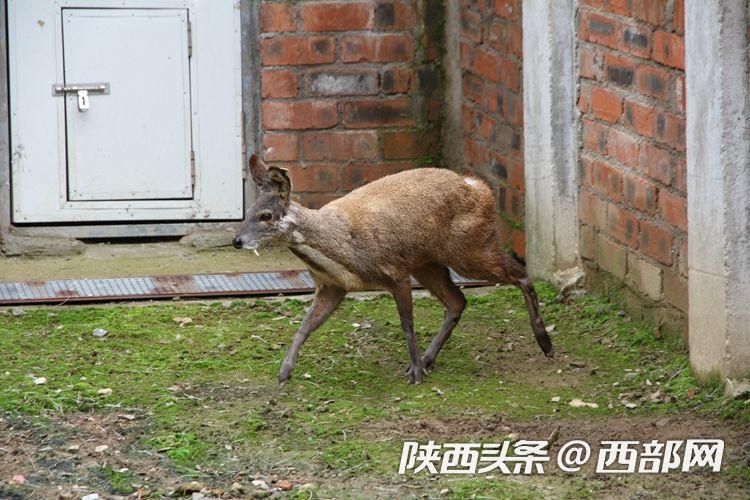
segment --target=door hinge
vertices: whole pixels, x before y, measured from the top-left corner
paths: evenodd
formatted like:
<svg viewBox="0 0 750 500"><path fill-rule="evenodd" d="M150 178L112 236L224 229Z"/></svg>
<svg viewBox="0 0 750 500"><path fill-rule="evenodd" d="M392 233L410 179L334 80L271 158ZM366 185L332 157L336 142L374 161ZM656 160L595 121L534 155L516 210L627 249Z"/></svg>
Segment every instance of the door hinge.
<svg viewBox="0 0 750 500"><path fill-rule="evenodd" d="M188 19L187 24L187 42L188 58L192 57L192 23Z"/></svg>
<svg viewBox="0 0 750 500"><path fill-rule="evenodd" d="M196 179L195 153L194 150L190 150L190 159L191 185L193 190L195 189Z"/></svg>

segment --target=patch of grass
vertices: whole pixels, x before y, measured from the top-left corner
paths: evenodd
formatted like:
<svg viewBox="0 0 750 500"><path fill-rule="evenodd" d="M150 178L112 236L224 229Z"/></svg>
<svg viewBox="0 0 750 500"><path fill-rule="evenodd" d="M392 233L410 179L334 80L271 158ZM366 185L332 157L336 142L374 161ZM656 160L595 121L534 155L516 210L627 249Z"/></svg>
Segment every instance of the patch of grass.
<svg viewBox="0 0 750 500"><path fill-rule="evenodd" d="M402 373L409 359L393 299L345 300L340 311L305 343L291 383L279 390L275 380L285 350L308 305L304 300L268 301L235 301L228 307L220 303L162 304L134 307L29 308L22 318L0 313L0 410L22 415L58 412L125 410L138 413L149 427L142 445L169 458L180 470L194 474L196 465L268 470L290 463L351 475L394 476L407 426L432 419L479 422L496 418L511 422L615 416L627 417L693 412L700 415L750 423L750 406L723 398L719 381L701 385L692 377L681 341L671 336L655 337L651 326L631 320L615 306L595 296L585 296L571 304L557 303L555 289L540 283L538 293L557 355L553 361L545 360L534 341L522 296L516 289L500 288L488 294L470 296L467 310L433 370L419 387L407 384ZM449 484L454 496L534 498L541 493L513 482L479 477ZM414 309L419 343L425 346L443 322L443 307L433 298L415 298ZM568 498L585 497L596 484L566 482ZM598 408L574 408L567 403L574 398L598 404ZM96 327L111 332L103 341L90 335ZM463 437L461 428L449 436L454 441ZM46 384L34 384L37 377L46 377ZM173 318L191 318L183 326ZM123 479L113 475L111 485Z"/></svg>
<svg viewBox="0 0 750 500"><path fill-rule="evenodd" d="M127 495L133 493L136 489L131 485L136 479L132 472L126 471L115 470L110 467L102 467L96 473L105 480L108 484L111 492L117 494L123 494Z"/></svg>

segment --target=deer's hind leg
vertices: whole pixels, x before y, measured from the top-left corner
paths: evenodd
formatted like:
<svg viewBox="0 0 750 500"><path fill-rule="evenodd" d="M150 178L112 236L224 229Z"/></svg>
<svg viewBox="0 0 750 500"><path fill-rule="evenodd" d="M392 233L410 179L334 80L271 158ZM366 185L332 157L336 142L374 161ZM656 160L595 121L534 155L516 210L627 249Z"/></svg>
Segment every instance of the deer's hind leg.
<svg viewBox="0 0 750 500"><path fill-rule="evenodd" d="M471 268L466 275L472 277L485 279L494 283L503 284L511 284L519 288L523 293L535 339L545 355L549 358L553 356L552 344L539 310L538 299L532 283L526 272L525 265L500 248L499 245L489 245L469 259Z"/></svg>
<svg viewBox="0 0 750 500"><path fill-rule="evenodd" d="M422 355L422 360L424 368L430 368L434 365L436 357L459 321L466 305L466 300L462 292L452 281L447 267L437 264L429 264L416 269L412 273L417 280L421 284L445 305L446 311L444 321L440 329L433 339L429 347Z"/></svg>

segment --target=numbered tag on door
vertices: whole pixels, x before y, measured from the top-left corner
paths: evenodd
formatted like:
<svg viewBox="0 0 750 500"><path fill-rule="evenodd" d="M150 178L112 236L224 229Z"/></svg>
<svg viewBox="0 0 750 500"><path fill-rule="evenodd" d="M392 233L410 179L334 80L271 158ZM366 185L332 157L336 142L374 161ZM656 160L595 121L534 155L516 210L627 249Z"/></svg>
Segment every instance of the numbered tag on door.
<svg viewBox="0 0 750 500"><path fill-rule="evenodd" d="M84 112L89 110L90 106L88 91L86 90L79 90L77 93L78 107L79 111Z"/></svg>

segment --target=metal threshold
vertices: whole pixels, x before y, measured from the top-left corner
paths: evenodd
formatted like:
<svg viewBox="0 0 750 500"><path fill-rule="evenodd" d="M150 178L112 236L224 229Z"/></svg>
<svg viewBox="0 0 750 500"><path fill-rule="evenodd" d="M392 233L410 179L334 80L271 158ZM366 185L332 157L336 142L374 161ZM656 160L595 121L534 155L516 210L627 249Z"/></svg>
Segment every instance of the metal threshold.
<svg viewBox="0 0 750 500"><path fill-rule="evenodd" d="M309 293L314 291L315 285L308 271L304 270L289 270L291 271L188 275L135 277L129 278L42 280L0 283L0 305L33 304L53 304L161 299L257 296ZM488 282L467 279L451 271L452 278L458 286L486 286ZM415 288L420 286L412 277L412 283Z"/></svg>

